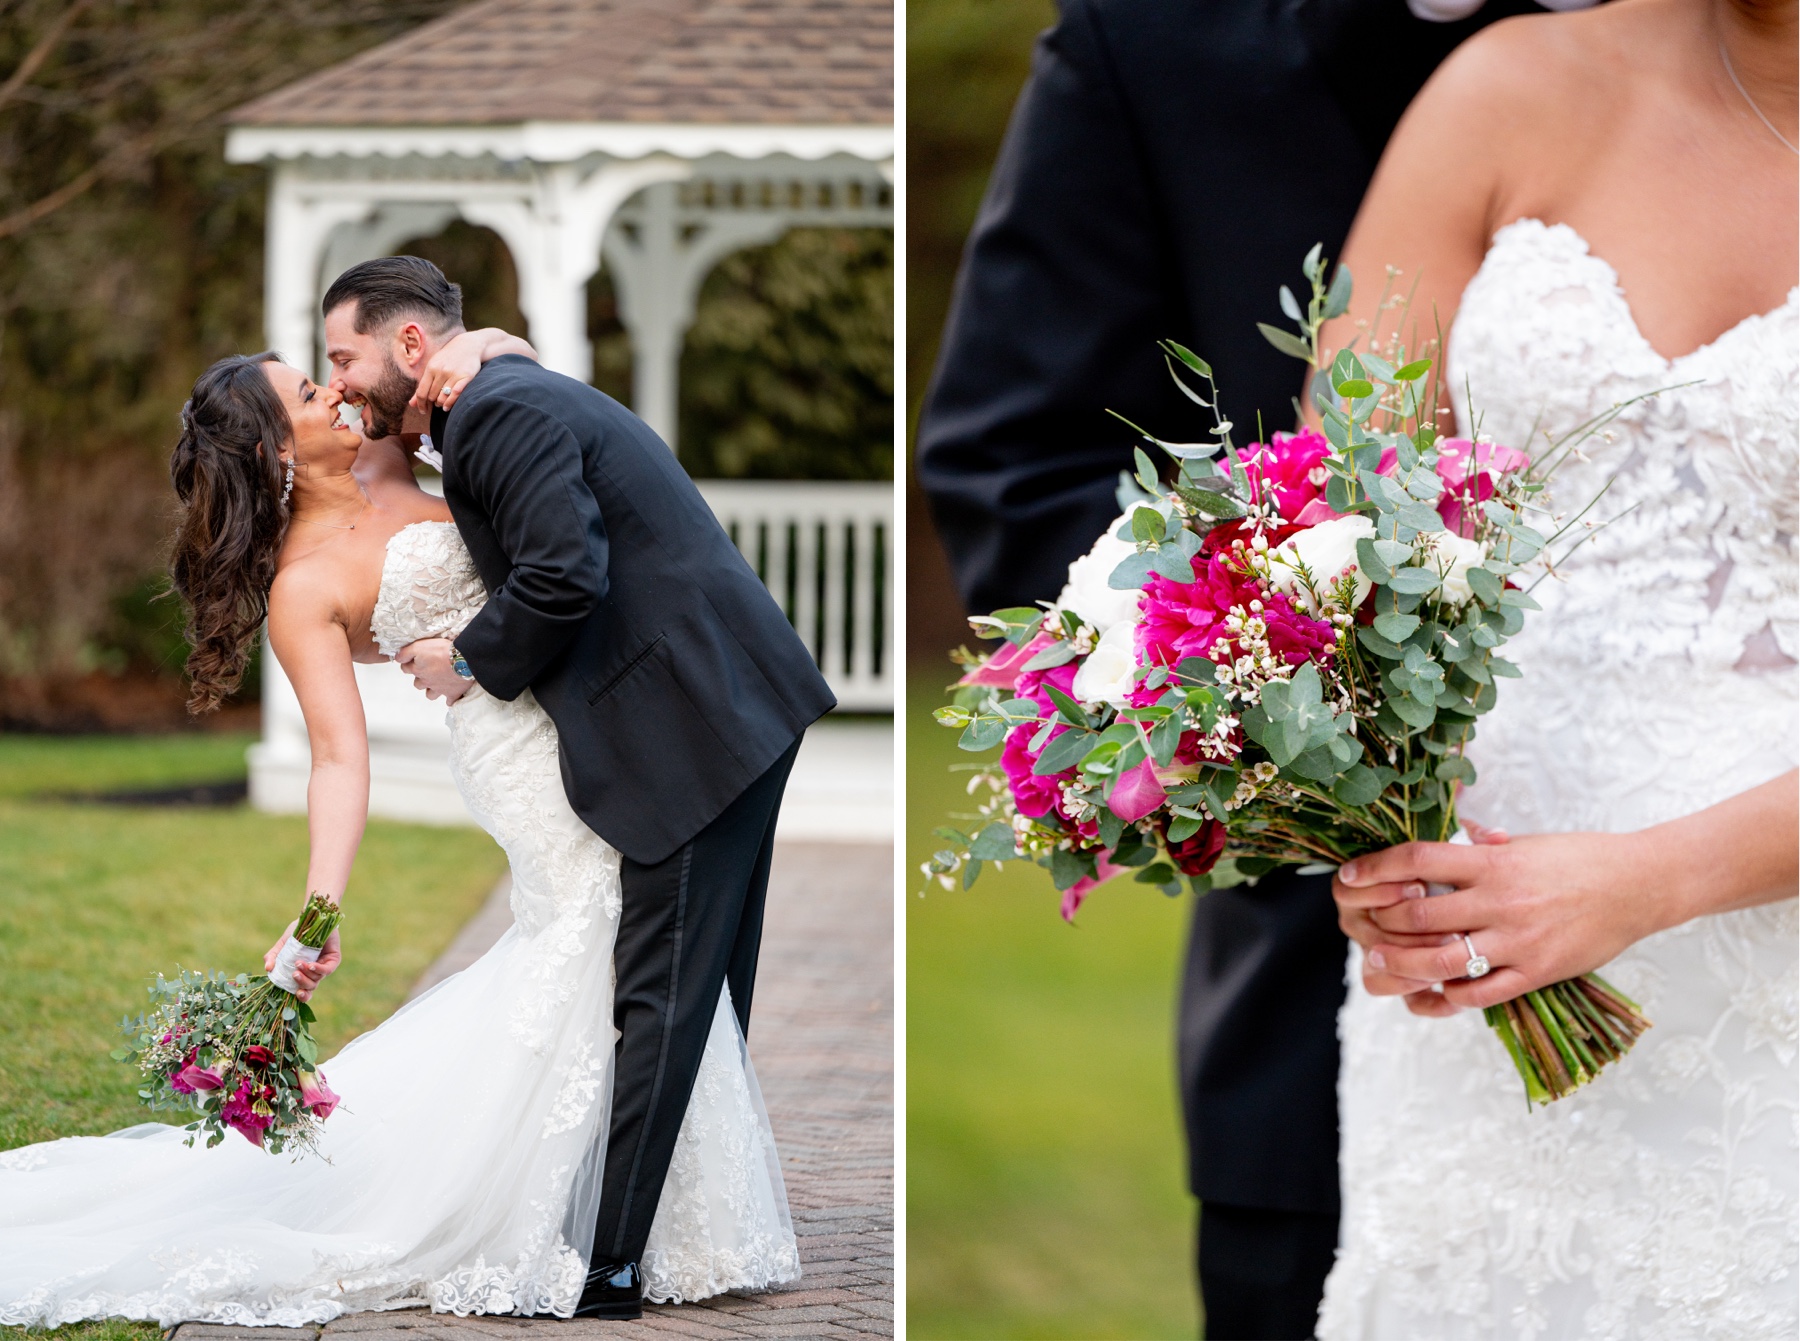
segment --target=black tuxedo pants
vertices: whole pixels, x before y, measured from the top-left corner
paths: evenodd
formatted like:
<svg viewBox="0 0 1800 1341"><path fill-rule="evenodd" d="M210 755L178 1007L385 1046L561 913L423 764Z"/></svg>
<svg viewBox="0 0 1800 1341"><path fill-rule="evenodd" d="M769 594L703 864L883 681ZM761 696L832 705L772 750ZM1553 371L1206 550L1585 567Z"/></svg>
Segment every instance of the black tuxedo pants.
<svg viewBox="0 0 1800 1341"><path fill-rule="evenodd" d="M799 745L798 740L715 820L669 858L649 866L622 857L622 913L614 952L616 1045L611 1119L593 1253L594 1263L636 1262L644 1250L723 986L728 981L737 1021L747 1036L778 809Z"/></svg>
<svg viewBox="0 0 1800 1341"><path fill-rule="evenodd" d="M1313 1337L1325 1281L1334 1260L1338 1231L1337 1215L1236 1206L1208 1201L1200 1212L1197 1252L1204 1311L1206 1341L1301 1341Z"/></svg>

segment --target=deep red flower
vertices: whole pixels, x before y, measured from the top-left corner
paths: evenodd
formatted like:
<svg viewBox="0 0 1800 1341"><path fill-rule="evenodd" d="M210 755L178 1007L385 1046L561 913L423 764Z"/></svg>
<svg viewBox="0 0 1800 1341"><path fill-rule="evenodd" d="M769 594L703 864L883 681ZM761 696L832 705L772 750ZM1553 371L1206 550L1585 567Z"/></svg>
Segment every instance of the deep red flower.
<svg viewBox="0 0 1800 1341"><path fill-rule="evenodd" d="M1221 856L1226 842L1225 827L1209 816L1195 833L1178 843L1168 841L1168 820L1163 820L1159 826L1171 860L1184 875L1195 876L1209 873Z"/></svg>

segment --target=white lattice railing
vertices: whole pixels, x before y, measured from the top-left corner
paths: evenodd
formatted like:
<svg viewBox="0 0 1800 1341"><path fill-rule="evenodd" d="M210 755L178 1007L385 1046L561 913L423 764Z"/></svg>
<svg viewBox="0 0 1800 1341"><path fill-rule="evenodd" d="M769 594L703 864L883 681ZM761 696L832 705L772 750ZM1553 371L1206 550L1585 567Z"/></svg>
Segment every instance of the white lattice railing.
<svg viewBox="0 0 1800 1341"><path fill-rule="evenodd" d="M888 483L702 480L697 485L738 548L771 591L811 651L844 710L889 712L895 707L895 632L893 619L894 491Z"/></svg>

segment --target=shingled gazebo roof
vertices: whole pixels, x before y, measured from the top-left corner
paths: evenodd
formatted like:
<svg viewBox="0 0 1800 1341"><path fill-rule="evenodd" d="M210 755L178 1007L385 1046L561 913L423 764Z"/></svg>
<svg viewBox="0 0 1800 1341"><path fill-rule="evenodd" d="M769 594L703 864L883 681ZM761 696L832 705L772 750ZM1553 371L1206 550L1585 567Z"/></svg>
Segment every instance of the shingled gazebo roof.
<svg viewBox="0 0 1800 1341"><path fill-rule="evenodd" d="M238 126L462 126L546 122L775 125L888 125L893 120L893 0L481 0L372 50L271 93L239 109L232 119Z"/></svg>

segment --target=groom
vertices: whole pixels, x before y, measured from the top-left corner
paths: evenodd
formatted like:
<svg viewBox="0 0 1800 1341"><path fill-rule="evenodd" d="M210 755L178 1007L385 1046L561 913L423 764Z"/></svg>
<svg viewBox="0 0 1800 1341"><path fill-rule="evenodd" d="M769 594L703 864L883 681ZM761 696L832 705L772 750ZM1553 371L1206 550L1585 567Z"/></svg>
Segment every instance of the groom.
<svg viewBox="0 0 1800 1341"><path fill-rule="evenodd" d="M592 1258L577 1316L640 1317L642 1255L723 984L728 981L740 1026L748 1028L777 810L804 729L836 703L804 644L723 530L670 449L637 417L601 392L517 355L488 362L449 411L432 412L432 437L441 454L445 498L489 595L484 608L454 640L425 639L401 650L400 661L424 687L453 701L473 685L507 701L530 689L558 729L564 785L572 809L622 855L623 906L614 953L616 1046L612 1109ZM371 414L376 436L397 432L424 365L462 327L461 292L431 262L403 255L364 262L336 278L322 302L333 387Z"/></svg>

